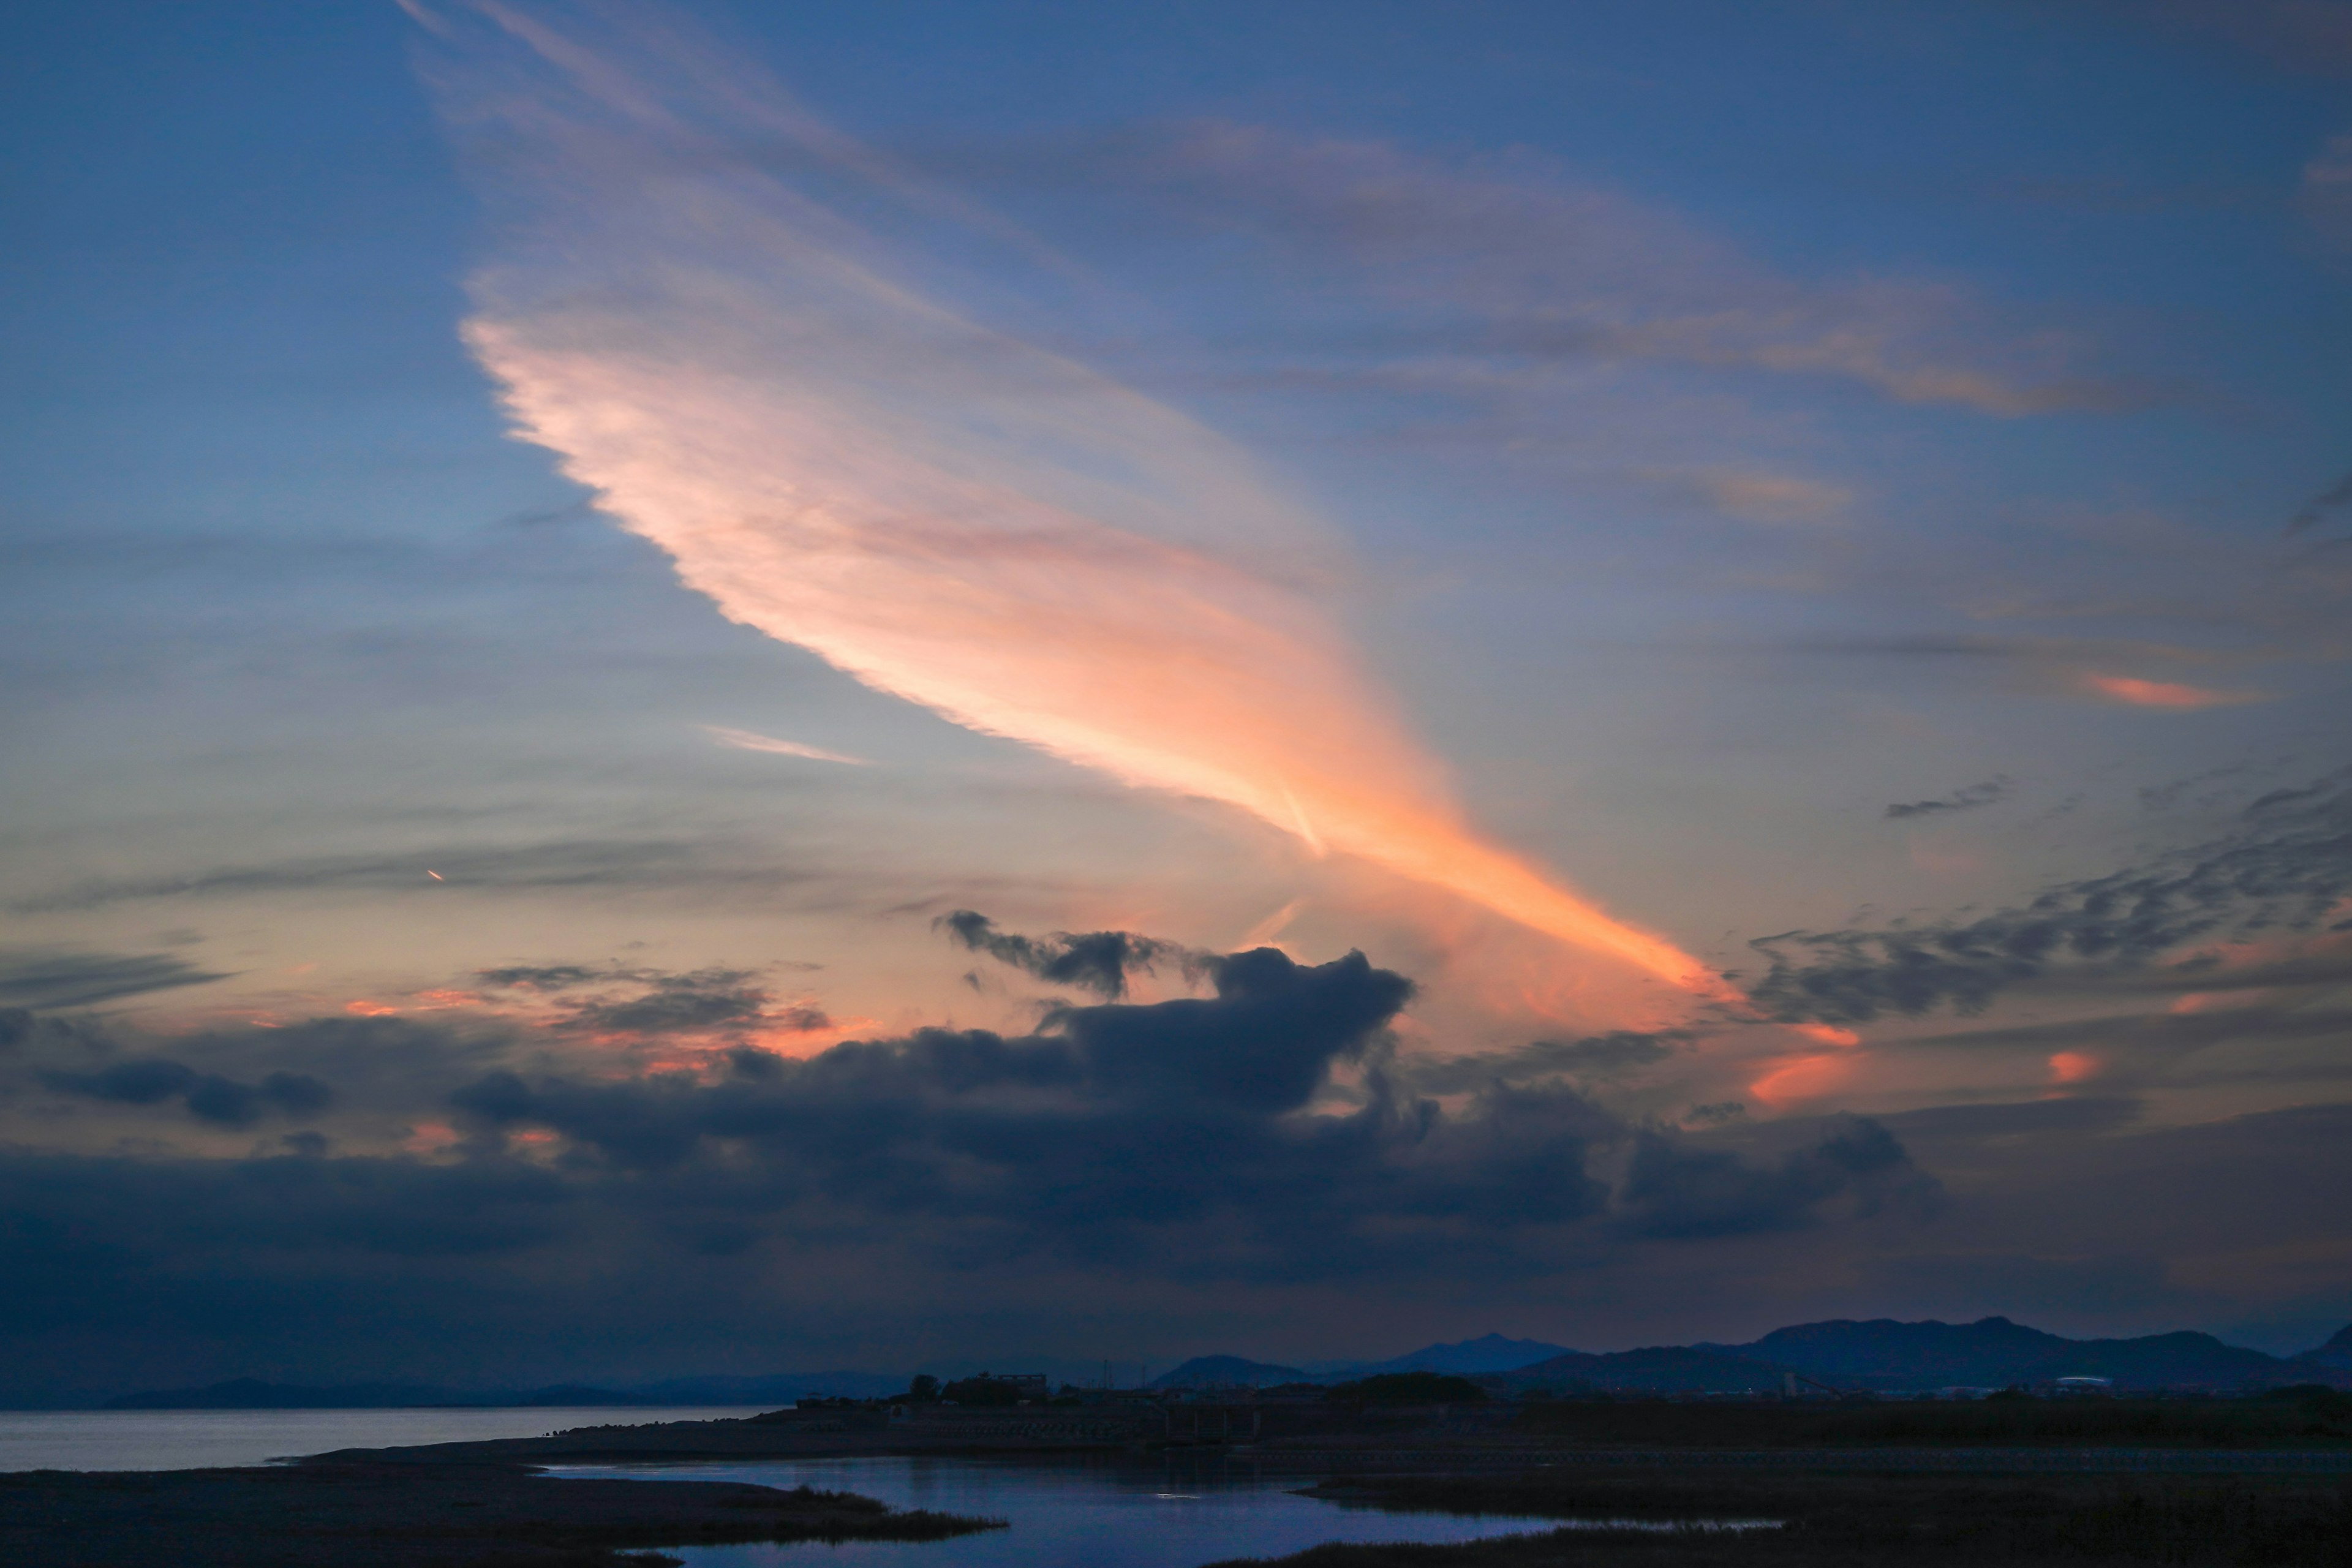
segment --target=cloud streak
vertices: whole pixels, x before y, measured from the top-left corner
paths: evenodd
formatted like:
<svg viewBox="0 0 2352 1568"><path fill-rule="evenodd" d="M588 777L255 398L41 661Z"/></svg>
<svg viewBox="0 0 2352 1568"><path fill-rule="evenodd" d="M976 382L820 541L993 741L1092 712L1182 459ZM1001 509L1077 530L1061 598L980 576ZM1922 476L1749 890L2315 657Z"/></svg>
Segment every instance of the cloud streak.
<svg viewBox="0 0 2352 1568"><path fill-rule="evenodd" d="M1944 797L1906 803L1891 803L1884 809L1883 817L1891 820L1904 820L1970 810L1995 804L2011 793L2014 787L2011 779L1998 777L1961 788Z"/></svg>
<svg viewBox="0 0 2352 1568"><path fill-rule="evenodd" d="M792 104L775 84L654 27L596 49L517 10L483 3L464 26L444 17L443 101L504 225L497 260L479 273L466 341L499 384L519 436L552 450L604 510L670 553L682 578L735 620L809 648L870 685L1128 783L1237 806L1308 846L1357 856L1693 993L1717 988L1704 966L1670 942L1617 920L1466 825L1439 764L1414 742L1326 615L1300 590L1240 561L1304 549L1316 528L1243 453L1187 418L1071 362L963 319L917 282L920 254L898 250L734 150L752 143L919 222L957 222L960 244L1007 244L1006 232L927 196Z"/></svg>
<svg viewBox="0 0 2352 1568"><path fill-rule="evenodd" d="M851 765L870 765L869 760L751 731L719 726L705 725L700 728L720 745L731 748Z"/></svg>
<svg viewBox="0 0 2352 1568"><path fill-rule="evenodd" d="M2189 710L2268 700L2267 695L2259 692L2211 689L2185 684L2087 671L2081 679L2081 687L2086 693L2120 705L2179 710Z"/></svg>
<svg viewBox="0 0 2352 1568"><path fill-rule="evenodd" d="M164 990L199 985L230 977L226 973L204 970L179 959L161 954L117 954L47 951L0 952L0 1007L30 1008L83 1007Z"/></svg>
<svg viewBox="0 0 2352 1568"><path fill-rule="evenodd" d="M1419 342L1391 330L1391 347L1427 351L1391 363L1391 380L1519 385L1566 362L1652 362L1706 370L1845 382L1896 403L1951 406L2002 418L2144 403L2148 390L2070 374L2072 344L2048 333L2005 342L1966 292L1940 283L1869 278L1815 283L1782 275L1667 212L1517 158L1454 166L1383 142L1299 138L1263 127L1208 121L1135 130L1099 146L1064 153L1072 172L1128 193L1139 188L1219 231L1250 233L1283 253L1339 258L1377 293L1413 315ZM1727 509L1803 518L1832 511L1848 498L1830 486L1782 480L1731 485Z"/></svg>
<svg viewBox="0 0 2352 1568"><path fill-rule="evenodd" d="M2337 774L2305 789L2276 791L2248 806L2242 827L2225 837L2112 874L2053 886L2026 903L1969 919L1902 923L1881 929L1784 932L1750 943L1770 964L1749 994L1768 1016L1788 1022L1865 1023L1887 1015L1919 1016L1948 1004L1965 1015L1980 1011L2005 989L2068 972L2080 978L2142 977L2151 965L2195 942L2351 929L2342 904L2352 892L2352 784ZM2212 989L2227 986L2225 968L2194 961L2175 973L2182 989L2207 988L2202 974L2214 969ZM2316 960L2286 969L2292 976L2326 973ZM2283 966L2263 963L2254 973L2277 975Z"/></svg>

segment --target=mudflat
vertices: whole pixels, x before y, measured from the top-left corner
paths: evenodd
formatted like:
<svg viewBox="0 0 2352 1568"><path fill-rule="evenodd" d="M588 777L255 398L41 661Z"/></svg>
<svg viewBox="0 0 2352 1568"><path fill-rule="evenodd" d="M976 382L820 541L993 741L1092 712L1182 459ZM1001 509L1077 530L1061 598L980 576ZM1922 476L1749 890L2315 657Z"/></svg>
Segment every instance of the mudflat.
<svg viewBox="0 0 2352 1568"><path fill-rule="evenodd" d="M937 1539L1002 1526L1002 1521L898 1510L854 1494L713 1481L553 1479L516 1465L313 1463L300 1465L153 1472L32 1471L0 1474L0 1560L16 1568L603 1568L677 1560L644 1553L665 1546L765 1542Z"/></svg>

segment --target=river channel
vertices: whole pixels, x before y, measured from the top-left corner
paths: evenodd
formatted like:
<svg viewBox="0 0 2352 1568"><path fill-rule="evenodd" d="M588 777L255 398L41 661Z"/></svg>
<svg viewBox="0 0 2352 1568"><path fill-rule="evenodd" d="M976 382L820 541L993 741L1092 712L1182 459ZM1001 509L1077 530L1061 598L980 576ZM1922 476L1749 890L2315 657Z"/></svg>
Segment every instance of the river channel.
<svg viewBox="0 0 2352 1568"><path fill-rule="evenodd" d="M1167 1464L1031 1464L969 1458L860 1458L845 1459L668 1466L656 1468L565 1467L558 1474L740 1480L782 1488L802 1486L853 1491L900 1507L1005 1519L1011 1528L930 1542L866 1542L666 1548L696 1568L1187 1568L1238 1557L1276 1557L1329 1542L1451 1542L1559 1526L1559 1520L1381 1511L1294 1495L1311 1477L1259 1478L1244 1466L1205 1461Z"/></svg>

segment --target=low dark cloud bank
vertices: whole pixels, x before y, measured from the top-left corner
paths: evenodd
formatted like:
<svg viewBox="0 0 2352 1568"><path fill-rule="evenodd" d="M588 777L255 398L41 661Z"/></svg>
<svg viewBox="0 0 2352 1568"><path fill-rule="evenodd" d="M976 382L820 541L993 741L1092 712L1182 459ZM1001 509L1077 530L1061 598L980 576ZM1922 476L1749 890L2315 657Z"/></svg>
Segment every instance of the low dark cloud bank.
<svg viewBox="0 0 2352 1568"><path fill-rule="evenodd" d="M56 1091L130 1105L151 1105L176 1100L199 1120L232 1128L250 1125L269 1110L295 1116L321 1112L332 1102L332 1091L320 1079L302 1074L273 1071L255 1085L196 1070L180 1062L162 1058L121 1061L94 1072L44 1071L38 1076L45 1086Z"/></svg>
<svg viewBox="0 0 2352 1568"><path fill-rule="evenodd" d="M1964 1014L1979 1012L2005 989L2053 977L2102 982L2140 975L2196 942L2352 931L2334 911L2352 889L2352 775L2338 774L2305 788L2274 791L2245 807L2233 831L2213 841L2108 876L2056 885L2025 904L1977 917L1824 932L1794 931L1753 942L1770 966L1749 994L1770 1016L1783 1020L1863 1024L1887 1015L1917 1016L1947 1005ZM2172 970L2181 990L2205 989L2210 962Z"/></svg>
<svg viewBox="0 0 2352 1568"><path fill-rule="evenodd" d="M1622 1197L1624 1226L1634 1235L1689 1238L1797 1229L1815 1221L1824 1205L1842 1198L1865 1216L1892 1203L1922 1216L1933 1212L1941 1195L1939 1184L1916 1168L1902 1143L1880 1123L1862 1117L1834 1118L1814 1145L1788 1152L1772 1166L1758 1167L1726 1151L1691 1151L1670 1134L1646 1131L1638 1136Z"/></svg>
<svg viewBox="0 0 2352 1568"><path fill-rule="evenodd" d="M1627 1249L1808 1229L1897 1209L1893 1198L1933 1184L1876 1123L1841 1121L1798 1148L1741 1150L1630 1124L1564 1079L1655 1059L1680 1038L1630 1035L1539 1044L1454 1073L1436 1101L1397 1068L1388 1029L1413 986L1357 953L1313 965L1265 949L1187 959L1205 993L1146 1005L1116 1000L1057 1006L1029 1034L930 1028L794 1058L695 1033L714 1013L655 1010L703 1046L704 1070L595 1071L553 1030L486 1019L335 1018L136 1042L93 1028L40 1033L0 1067L0 1101L90 1131L79 1152L0 1149L0 1385L62 1377L78 1358L222 1374L302 1364L315 1373L383 1373L381 1335L436 1373L560 1322L551 1357L593 1358L616 1343L702 1345L730 1331L775 1337L781 1300L805 1323L845 1311L894 1325L1005 1311L1052 1284L995 1342L1127 1302L1144 1320L1319 1294L1393 1299L1516 1291ZM1093 991L1164 945L1129 937L1007 941L1024 969L1079 952ZM614 969L551 963L484 974L560 995L601 994ZM749 984L740 972L644 974L646 995L726 998ZM173 1145L174 1132L251 1135L249 1152L211 1159ZM450 1131L414 1152L385 1152L386 1135L446 1121Z"/></svg>
<svg viewBox="0 0 2352 1568"><path fill-rule="evenodd" d="M2328 1179L2352 1144L2343 1107L2315 1107L2189 1129L2146 1130L2131 1084L2081 1097L1748 1124L1733 1101L1687 1111L1681 1128L1629 1117L1593 1098L1699 1044L1692 1031L1619 1031L1435 1059L1399 1054L1390 1028L1413 985L1359 954L1309 965L1273 950L1205 955L1124 931L1026 936L961 912L940 924L948 940L1092 1000L1052 1003L1028 1033L935 1028L787 1058L754 1044L792 1016L754 971L554 962L481 969L475 980L523 1011L317 1019L157 1037L74 1010L0 1009L0 1396L244 1375L515 1380L618 1375L996 1349L1233 1348L1236 1327L1325 1325L1352 1353L1370 1322L1400 1339L1521 1327L1574 1341L1578 1323L1622 1342L1751 1332L1809 1316L2088 1310L2178 1323L2213 1301L2167 1260L2288 1300L2316 1287L2285 1263L2351 1222ZM2138 870L2054 889L2030 906L1930 927L1784 937L1759 994L1786 1016L1849 1019L1982 999L2059 967L2145 994L2225 983L2173 957L2181 942L2224 932L2313 931L2352 872L2342 780L2263 797L2216 842ZM171 959L83 954L58 996L173 981ZM2011 1049L2107 1047L2080 1025L2011 1025ZM2164 1016L2178 1054L2233 1026L2209 1010ZM1138 1004L1129 980L1174 964L1199 994ZM2305 1007L2294 1038L2325 1038L2341 1010ZM2269 963L2288 975L2336 973L2308 952Z"/></svg>

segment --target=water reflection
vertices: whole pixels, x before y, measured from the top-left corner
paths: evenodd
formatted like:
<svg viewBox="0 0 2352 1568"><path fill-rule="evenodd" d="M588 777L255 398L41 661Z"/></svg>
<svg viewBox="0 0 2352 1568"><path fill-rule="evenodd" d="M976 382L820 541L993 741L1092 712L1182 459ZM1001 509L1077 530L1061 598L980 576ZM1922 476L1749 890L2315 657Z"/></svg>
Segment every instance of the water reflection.
<svg viewBox="0 0 2352 1568"><path fill-rule="evenodd" d="M977 1459L872 1458L663 1467L659 1469L570 1468L562 1473L740 1480L787 1488L803 1485L858 1492L897 1506L1006 1519L1012 1528L934 1542L860 1542L667 1548L695 1568L1189 1568L1237 1557L1276 1557L1328 1542L1451 1542L1561 1527L1675 1529L1655 1521L1566 1521L1501 1515L1404 1514L1294 1495L1311 1477L1262 1477L1245 1465L1211 1460L1154 1465L1023 1464ZM1772 1521L1714 1521L1706 1528L1766 1528Z"/></svg>
<svg viewBox="0 0 2352 1568"><path fill-rule="evenodd" d="M634 1407L462 1408L364 1410L152 1411L0 1411L0 1472L45 1468L77 1470L157 1470L260 1464L278 1458L360 1447L375 1447L540 1436L551 1431L594 1425L740 1418L759 1412L759 1407Z"/></svg>

